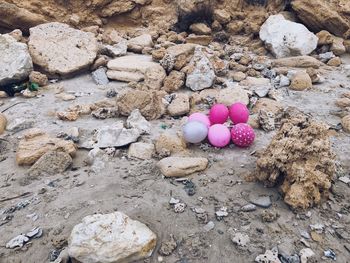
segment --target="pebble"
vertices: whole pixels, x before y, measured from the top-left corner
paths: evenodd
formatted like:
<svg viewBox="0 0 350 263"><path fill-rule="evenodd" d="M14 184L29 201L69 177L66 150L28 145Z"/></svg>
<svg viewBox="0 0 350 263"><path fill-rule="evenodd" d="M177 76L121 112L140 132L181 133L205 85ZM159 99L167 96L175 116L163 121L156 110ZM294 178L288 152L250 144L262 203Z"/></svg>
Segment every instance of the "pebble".
<svg viewBox="0 0 350 263"><path fill-rule="evenodd" d="M256 210L257 209L256 205L252 204L248 204L242 207L241 208L240 210L244 212L251 212Z"/></svg>
<svg viewBox="0 0 350 263"><path fill-rule="evenodd" d="M215 212L215 214L218 220L220 220L224 217L227 217L228 216L227 207L221 207L219 211Z"/></svg>
<svg viewBox="0 0 350 263"><path fill-rule="evenodd" d="M336 261L336 255L334 251L330 249L329 249L325 251L324 252L324 256L333 260Z"/></svg>
<svg viewBox="0 0 350 263"><path fill-rule="evenodd" d="M344 183L349 185L350 183L350 178L346 176L341 176L343 177L339 177L339 180Z"/></svg>
<svg viewBox="0 0 350 263"><path fill-rule="evenodd" d="M309 248L305 248L301 250L300 250L299 254L301 262L302 263L307 263L308 259L309 259L315 256L315 253Z"/></svg>
<svg viewBox="0 0 350 263"><path fill-rule="evenodd" d="M269 208L272 204L270 196L261 196L263 197L253 198L249 201L253 204L263 208Z"/></svg>
<svg viewBox="0 0 350 263"><path fill-rule="evenodd" d="M26 243L30 240L29 239L27 236L23 235L19 235L17 236L12 239L6 244L6 248L8 248L12 249L16 247L23 247L25 243Z"/></svg>
<svg viewBox="0 0 350 263"><path fill-rule="evenodd" d="M92 72L92 77L94 81L97 85L107 85L109 82L109 80L106 74L106 68L100 68Z"/></svg>
<svg viewBox="0 0 350 263"><path fill-rule="evenodd" d="M317 224L310 225L310 229L313 231L316 231L317 233L321 233L323 232L325 227L324 224L319 223Z"/></svg>
<svg viewBox="0 0 350 263"><path fill-rule="evenodd" d="M210 221L203 227L206 232L208 232L213 229L214 229L215 225L213 221Z"/></svg>
<svg viewBox="0 0 350 263"><path fill-rule="evenodd" d="M174 205L179 203L181 201L178 199L176 199L172 197L169 202L169 204Z"/></svg>
<svg viewBox="0 0 350 263"><path fill-rule="evenodd" d="M185 211L186 205L185 203L177 203L176 205L175 203L174 209L175 213L183 213Z"/></svg>
<svg viewBox="0 0 350 263"><path fill-rule="evenodd" d="M302 237L307 238L305 239L310 239L311 238L310 234L306 231L301 231L300 233Z"/></svg>
<svg viewBox="0 0 350 263"><path fill-rule="evenodd" d="M250 239L248 235L243 233L238 232L233 234L232 233L231 240L232 242L238 246L242 247L246 247L249 244L250 240Z"/></svg>

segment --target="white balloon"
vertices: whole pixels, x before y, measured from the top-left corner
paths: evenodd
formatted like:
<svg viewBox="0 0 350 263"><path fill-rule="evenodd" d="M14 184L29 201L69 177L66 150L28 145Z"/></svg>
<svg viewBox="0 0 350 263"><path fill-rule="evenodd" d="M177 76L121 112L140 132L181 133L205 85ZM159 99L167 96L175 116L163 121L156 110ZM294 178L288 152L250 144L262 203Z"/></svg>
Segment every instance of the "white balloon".
<svg viewBox="0 0 350 263"><path fill-rule="evenodd" d="M206 138L208 134L208 127L204 124L202 122L194 121L190 121L185 124L183 128L183 132L184 138L187 142L192 143L199 143L206 139Z"/></svg>

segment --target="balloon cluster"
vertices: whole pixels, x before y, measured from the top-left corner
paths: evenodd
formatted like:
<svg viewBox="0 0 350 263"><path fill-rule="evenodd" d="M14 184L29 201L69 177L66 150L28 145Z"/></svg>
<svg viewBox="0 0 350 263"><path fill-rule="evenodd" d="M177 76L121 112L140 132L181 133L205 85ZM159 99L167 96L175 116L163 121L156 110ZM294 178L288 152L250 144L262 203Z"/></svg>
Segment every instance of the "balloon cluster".
<svg viewBox="0 0 350 263"><path fill-rule="evenodd" d="M231 139L233 143L239 147L247 147L251 145L255 138L254 130L247 123L249 116L249 110L243 103L234 103L230 108L222 104L216 104L210 109L209 116L202 113L195 113L189 116L188 122L183 126L183 134L186 141L190 143L200 143L208 137L209 142L214 146L221 148L226 146L230 143ZM231 130L223 124L229 119L233 122L233 126Z"/></svg>

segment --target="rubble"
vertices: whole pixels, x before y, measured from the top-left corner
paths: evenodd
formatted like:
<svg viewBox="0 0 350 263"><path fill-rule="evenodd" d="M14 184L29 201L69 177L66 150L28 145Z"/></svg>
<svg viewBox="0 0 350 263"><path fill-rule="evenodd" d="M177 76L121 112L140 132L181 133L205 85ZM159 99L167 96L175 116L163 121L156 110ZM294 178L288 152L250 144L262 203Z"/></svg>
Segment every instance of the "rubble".
<svg viewBox="0 0 350 263"><path fill-rule="evenodd" d="M208 164L208 160L204 158L184 157L167 157L158 162L157 166L165 177L180 177L189 175L198 172L202 171L206 169Z"/></svg>
<svg viewBox="0 0 350 263"><path fill-rule="evenodd" d="M258 180L263 182L268 186L275 186L280 177L283 173L284 178L281 186L281 190L284 194L284 201L294 209L305 209L321 203L323 199L327 198L328 194L335 171L334 155L331 150L330 143L327 132L327 126L312 120L305 115L295 110L286 111L282 125L270 144L265 150L257 161L257 169L255 175Z"/></svg>

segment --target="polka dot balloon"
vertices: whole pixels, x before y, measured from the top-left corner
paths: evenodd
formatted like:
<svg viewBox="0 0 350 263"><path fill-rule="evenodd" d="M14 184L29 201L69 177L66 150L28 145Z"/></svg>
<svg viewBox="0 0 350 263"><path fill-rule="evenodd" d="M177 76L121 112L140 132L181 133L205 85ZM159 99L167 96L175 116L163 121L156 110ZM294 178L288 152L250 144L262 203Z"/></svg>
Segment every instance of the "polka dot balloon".
<svg viewBox="0 0 350 263"><path fill-rule="evenodd" d="M233 142L236 146L244 148L249 146L254 142L255 136L254 130L251 127L251 126L245 123L240 123L236 125L231 129L231 137Z"/></svg>

